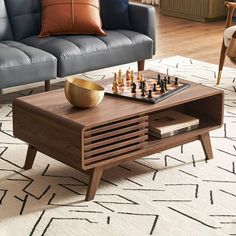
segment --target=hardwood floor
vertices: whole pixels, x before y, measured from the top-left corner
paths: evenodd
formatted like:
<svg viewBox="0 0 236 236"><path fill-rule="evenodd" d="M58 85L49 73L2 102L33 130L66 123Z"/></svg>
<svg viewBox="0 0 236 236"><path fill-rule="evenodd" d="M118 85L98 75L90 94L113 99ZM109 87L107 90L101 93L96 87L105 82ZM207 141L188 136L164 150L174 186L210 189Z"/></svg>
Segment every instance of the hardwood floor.
<svg viewBox="0 0 236 236"><path fill-rule="evenodd" d="M211 63L218 64L219 60L220 52L223 36L225 21L220 21L209 23L202 23L161 15L160 16L158 7L156 7L157 35L157 41L156 54L154 58L162 58L177 55L188 57L199 60L206 61ZM234 67L227 57L225 64L227 66Z"/></svg>

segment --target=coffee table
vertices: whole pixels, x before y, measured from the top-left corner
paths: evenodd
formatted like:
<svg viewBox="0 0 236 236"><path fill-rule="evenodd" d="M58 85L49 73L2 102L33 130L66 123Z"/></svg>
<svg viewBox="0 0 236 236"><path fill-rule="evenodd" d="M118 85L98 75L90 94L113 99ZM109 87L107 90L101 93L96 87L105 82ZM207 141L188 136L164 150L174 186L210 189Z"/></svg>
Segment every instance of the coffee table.
<svg viewBox="0 0 236 236"><path fill-rule="evenodd" d="M180 145L191 142L196 140L200 140L205 153L206 159L213 159L213 154L209 135L209 131L222 127L223 118L223 107L224 93L217 89L190 82L190 88L156 104L148 104L123 98L105 95L103 101L96 107L88 109L81 109L72 107L65 98L63 89L56 90L44 93L16 99L13 103L13 129L15 137L29 143L24 169L28 170L32 167L37 151L41 152L61 162L89 175L89 182L86 197L86 201L94 199L103 171L108 168L119 165L122 163L140 158ZM174 136L162 139L155 138L148 135L148 118L150 114L156 113L168 109L174 109L198 117L200 121L199 127L194 130ZM144 71L144 75L151 77L157 76L154 71ZM97 82L104 85L112 82L112 79Z"/></svg>

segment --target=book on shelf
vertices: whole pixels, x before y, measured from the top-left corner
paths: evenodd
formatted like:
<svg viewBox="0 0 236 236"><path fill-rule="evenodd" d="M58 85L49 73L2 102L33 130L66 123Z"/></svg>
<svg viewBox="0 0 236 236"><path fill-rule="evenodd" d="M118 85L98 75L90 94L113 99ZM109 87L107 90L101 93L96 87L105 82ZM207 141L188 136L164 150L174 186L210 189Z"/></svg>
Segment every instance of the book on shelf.
<svg viewBox="0 0 236 236"><path fill-rule="evenodd" d="M195 117L173 110L168 110L159 113L153 114L149 116L149 134L156 137L160 138L164 138L192 130L197 128L199 124L199 119Z"/></svg>

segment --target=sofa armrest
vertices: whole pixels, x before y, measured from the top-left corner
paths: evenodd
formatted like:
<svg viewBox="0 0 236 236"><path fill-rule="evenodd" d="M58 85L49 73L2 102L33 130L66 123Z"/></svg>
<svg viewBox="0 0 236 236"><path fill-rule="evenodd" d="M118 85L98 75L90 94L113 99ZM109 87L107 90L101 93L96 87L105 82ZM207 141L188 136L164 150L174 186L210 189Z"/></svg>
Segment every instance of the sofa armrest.
<svg viewBox="0 0 236 236"><path fill-rule="evenodd" d="M129 6L129 13L131 24L133 30L146 35L152 39L153 41L153 54L155 54L156 38L156 19L155 8L152 6L150 6L142 4L130 3Z"/></svg>

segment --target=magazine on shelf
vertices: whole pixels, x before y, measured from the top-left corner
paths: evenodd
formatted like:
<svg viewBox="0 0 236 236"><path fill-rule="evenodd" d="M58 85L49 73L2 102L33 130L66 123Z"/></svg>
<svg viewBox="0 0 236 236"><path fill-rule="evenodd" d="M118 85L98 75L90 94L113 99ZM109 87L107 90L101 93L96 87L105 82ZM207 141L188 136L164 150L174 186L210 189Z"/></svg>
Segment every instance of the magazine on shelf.
<svg viewBox="0 0 236 236"><path fill-rule="evenodd" d="M156 137L161 138L163 138L171 136L185 132L190 131L197 128L199 124L199 119L195 117L173 110L168 110L166 111L150 115L149 118L149 134Z"/></svg>

